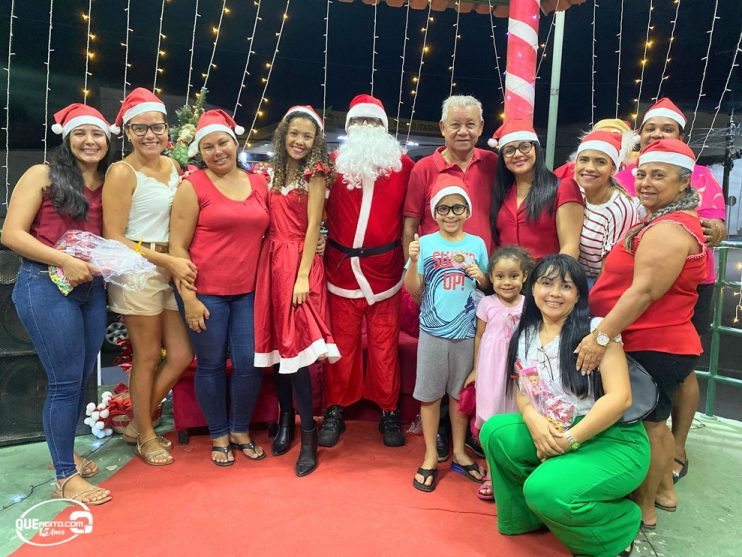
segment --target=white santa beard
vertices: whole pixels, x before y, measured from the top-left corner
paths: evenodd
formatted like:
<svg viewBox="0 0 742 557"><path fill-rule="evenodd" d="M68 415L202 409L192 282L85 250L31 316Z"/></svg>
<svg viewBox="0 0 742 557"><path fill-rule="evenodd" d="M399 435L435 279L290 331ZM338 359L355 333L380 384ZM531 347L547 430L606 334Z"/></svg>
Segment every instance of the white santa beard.
<svg viewBox="0 0 742 557"><path fill-rule="evenodd" d="M348 140L340 145L335 163L337 171L343 175L345 182L350 189L362 187L364 178L372 182L380 176L401 170L401 159L402 151L399 144L383 127L365 126L351 126L348 131Z"/></svg>

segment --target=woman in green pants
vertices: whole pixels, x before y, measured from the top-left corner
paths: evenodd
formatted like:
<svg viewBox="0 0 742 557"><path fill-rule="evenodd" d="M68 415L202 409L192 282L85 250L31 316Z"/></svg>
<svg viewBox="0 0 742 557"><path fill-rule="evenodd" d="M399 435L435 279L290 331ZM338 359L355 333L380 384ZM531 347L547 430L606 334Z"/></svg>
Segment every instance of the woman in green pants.
<svg viewBox="0 0 742 557"><path fill-rule="evenodd" d="M640 508L626 496L641 484L648 470L650 456L648 440L642 423L628 424L616 423L631 404L631 391L626 359L619 339L610 339L598 373L585 376L576 370L574 350L580 341L598 323L589 319L586 276L576 260L563 254L543 258L529 278L521 322L511 341L507 367L517 378L516 395L519 413L495 416L486 422L480 435L490 468L498 510L498 530L505 535L523 534L546 526L576 555L607 556L630 555L641 520Z"/></svg>

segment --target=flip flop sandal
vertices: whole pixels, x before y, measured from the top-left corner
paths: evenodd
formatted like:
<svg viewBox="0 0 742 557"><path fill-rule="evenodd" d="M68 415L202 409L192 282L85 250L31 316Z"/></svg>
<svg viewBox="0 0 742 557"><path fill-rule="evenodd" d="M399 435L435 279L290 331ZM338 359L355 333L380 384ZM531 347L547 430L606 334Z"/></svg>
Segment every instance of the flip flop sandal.
<svg viewBox="0 0 742 557"><path fill-rule="evenodd" d="M212 452L219 452L224 454L228 456L232 449L228 446L226 447L212 446L211 449ZM211 459L214 464L220 467L226 467L234 465L235 460L218 461Z"/></svg>
<svg viewBox="0 0 742 557"><path fill-rule="evenodd" d="M438 476L438 469L432 469L418 468L417 473L423 477L422 483L413 477L413 487L421 491L426 492L431 492L435 490L437 482ZM432 481L430 485L425 485L429 477L433 477Z"/></svg>
<svg viewBox="0 0 742 557"><path fill-rule="evenodd" d="M656 501L655 500L654 506L657 508L666 512L676 512L677 508L677 505L671 506L662 505Z"/></svg>
<svg viewBox="0 0 742 557"><path fill-rule="evenodd" d="M491 479L489 476L485 476L482 480L482 483L479 488L477 492L477 496L480 500L487 501L494 501L494 494L493 487L491 483ZM485 482L490 482L490 485L485 485Z"/></svg>
<svg viewBox="0 0 742 557"><path fill-rule="evenodd" d="M688 471L689 464L687 459L684 461L678 458L674 458L674 462L683 466L679 472L672 471L673 479L673 483L675 484L681 479L687 475Z"/></svg>
<svg viewBox="0 0 742 557"><path fill-rule="evenodd" d="M474 463L467 465L462 465L453 461L451 465L451 470L456 473L462 474L468 479L477 483L481 483L483 480L485 472L478 464ZM480 478L477 478L472 472L477 471L480 475Z"/></svg>
<svg viewBox="0 0 742 557"><path fill-rule="evenodd" d="M237 449L241 451L244 456L250 460L256 461L265 459L267 454L263 450L259 455L258 452L258 448L253 441L246 443L241 444L230 440L230 446ZM245 453L245 450L253 451L257 456L252 457Z"/></svg>

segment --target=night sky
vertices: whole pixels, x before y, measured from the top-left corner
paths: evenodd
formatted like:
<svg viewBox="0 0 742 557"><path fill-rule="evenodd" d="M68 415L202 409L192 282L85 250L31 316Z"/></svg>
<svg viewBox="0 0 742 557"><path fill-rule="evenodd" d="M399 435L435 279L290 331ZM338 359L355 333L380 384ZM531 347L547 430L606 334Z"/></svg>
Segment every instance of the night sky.
<svg viewBox="0 0 742 557"><path fill-rule="evenodd" d="M321 111L326 0L292 0L280 47L266 95L270 99L257 126L277 121L289 105L310 103ZM46 0L16 1L11 78L10 148L38 149L42 146L49 6ZM344 111L353 95L370 90L374 8L357 1L351 4L334 1L330 8L327 105ZM484 102L487 135L497 128L502 105L488 16L473 13L461 15L455 67L455 92L473 94ZM698 95L715 1L682 0L663 96L669 96L691 113ZM68 103L82 100L87 25L81 15L87 11L88 0L56 0L54 4L49 114ZM585 124L591 119L590 74L593 4L588 2L567 11L559 119L561 124ZM209 102L233 110L241 80L257 6L249 0L228 0L229 13L225 15L209 82ZM126 0L93 0L91 46L89 103L95 105L99 86L123 89L125 18ZM441 101L448 95L456 13L450 9L444 13L434 12L428 35L429 53L425 57L414 118L438 121ZM185 96L195 0L170 0L165 4L161 66L164 70L157 80L164 93ZM391 119L397 113L405 10L378 6L375 94L383 100ZM596 118L613 117L616 111L616 77L620 0L602 0L597 10L596 49ZM718 16L700 107L711 111L716 105L729 71L742 24L742 1L718 0ZM274 49L285 0L263 0L242 102L237 121L248 127L253 118ZM624 0L619 116L628 118L633 111L646 33L649 0ZM158 0L131 0L129 91L134 86L152 87L161 4ZM645 101L656 95L676 7L672 0L656 0L641 99ZM193 74L193 86L198 89L203 82L222 5L222 0L200 0ZM401 115L409 118L422 44L426 11L410 10ZM552 43L550 39L537 88L536 126L546 127ZM10 0L1 0L0 27L2 66L6 66ZM741 72L737 71L725 97L722 114L733 106L742 107ZM495 33L502 71L505 67L507 20L495 19ZM540 42L545 42L553 16L542 16ZM5 101L6 71L0 83ZM726 117L716 124L723 127Z"/></svg>

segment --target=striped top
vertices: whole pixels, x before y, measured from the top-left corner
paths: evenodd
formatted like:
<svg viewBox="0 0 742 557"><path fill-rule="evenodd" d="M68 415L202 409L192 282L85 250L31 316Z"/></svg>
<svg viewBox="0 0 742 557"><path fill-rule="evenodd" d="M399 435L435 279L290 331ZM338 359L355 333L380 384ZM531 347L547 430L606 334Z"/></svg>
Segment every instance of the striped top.
<svg viewBox="0 0 742 557"><path fill-rule="evenodd" d="M584 221L580 239L580 250L579 261L589 277L597 277L600 273L604 257L630 228L639 221L636 205L632 199L622 194L618 191L614 191L608 201L604 204L596 205L585 202Z"/></svg>

